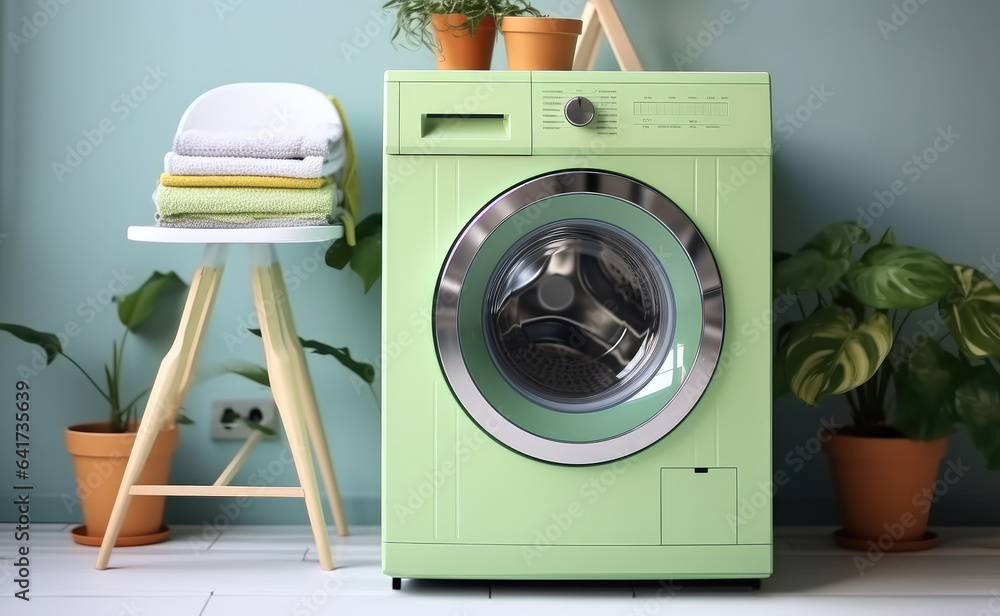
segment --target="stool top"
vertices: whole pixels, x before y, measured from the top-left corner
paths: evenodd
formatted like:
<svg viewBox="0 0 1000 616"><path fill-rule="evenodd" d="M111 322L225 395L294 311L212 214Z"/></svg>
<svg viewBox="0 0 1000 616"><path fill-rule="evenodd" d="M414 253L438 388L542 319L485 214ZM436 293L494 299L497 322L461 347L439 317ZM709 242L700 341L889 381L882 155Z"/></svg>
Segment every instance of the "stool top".
<svg viewBox="0 0 1000 616"><path fill-rule="evenodd" d="M269 244L319 242L334 240L342 237L344 232L343 226L339 224L324 226L230 229L181 228L150 226L128 226L127 236L129 240L142 242L200 244Z"/></svg>

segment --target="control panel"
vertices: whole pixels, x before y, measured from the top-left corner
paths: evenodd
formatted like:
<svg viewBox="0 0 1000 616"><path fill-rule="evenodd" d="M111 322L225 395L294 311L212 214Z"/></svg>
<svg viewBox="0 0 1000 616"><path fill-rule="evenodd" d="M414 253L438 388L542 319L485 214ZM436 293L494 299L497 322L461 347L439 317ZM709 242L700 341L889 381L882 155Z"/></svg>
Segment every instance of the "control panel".
<svg viewBox="0 0 1000 616"><path fill-rule="evenodd" d="M386 79L386 100L401 110L385 120L386 153L406 155L573 155L574 165L587 166L595 156L622 155L726 155L771 154L771 117L769 77L762 73L694 73L616 72L428 71L424 72L390 71Z"/></svg>
<svg viewBox="0 0 1000 616"><path fill-rule="evenodd" d="M766 84L686 84L624 83L620 84L544 83L532 82L533 103L532 154L589 154L615 155L662 153L737 153L751 149L770 150L770 107L769 90Z"/></svg>

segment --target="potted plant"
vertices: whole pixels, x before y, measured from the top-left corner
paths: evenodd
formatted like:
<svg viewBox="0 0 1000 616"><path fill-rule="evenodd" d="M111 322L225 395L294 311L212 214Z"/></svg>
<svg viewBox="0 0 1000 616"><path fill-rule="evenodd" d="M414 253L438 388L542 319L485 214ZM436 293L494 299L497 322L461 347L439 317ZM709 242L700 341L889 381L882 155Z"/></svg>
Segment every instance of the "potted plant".
<svg viewBox="0 0 1000 616"><path fill-rule="evenodd" d="M180 294L170 292L186 285L175 273L154 272L135 292L115 299L118 316L125 329L120 340L112 342L111 363L104 366L105 383L103 387L78 363L65 353L58 336L17 325L0 323L0 329L24 341L43 348L48 366L60 355L78 369L97 391L109 408L108 420L72 425L65 429L66 444L73 462L84 525L73 529L71 537L78 543L99 546L105 532L136 433L139 403L149 391L148 387L126 400L122 390L122 371L126 341L130 333L138 333L163 304ZM165 540L170 532L163 525L164 496L141 496L133 498L116 545L142 545ZM146 484L167 484L172 454L177 447L178 437L176 426L165 426L161 432L138 482ZM184 415L178 417L178 423L191 423ZM165 325L162 320L154 320L159 327Z"/></svg>
<svg viewBox="0 0 1000 616"><path fill-rule="evenodd" d="M503 36L509 70L572 70L578 37L582 32L583 21L579 19L550 17L546 16L510 16L504 18L500 26Z"/></svg>
<svg viewBox="0 0 1000 616"><path fill-rule="evenodd" d="M793 255L775 254L774 285L776 294L796 297L800 318L782 326L778 331L773 384L775 399L789 392L810 407L826 396L845 395L850 406L853 426L833 436L827 447L844 526L835 536L840 545L868 550L874 541L882 551L922 549L936 544L936 535L925 532L938 471L951 432L962 423L991 469L1000 469L1000 322L1000 290L986 275L969 266L949 264L926 250L898 245L891 228L856 261L851 257L856 246L869 244L871 237L860 224L848 223L827 227ZM914 312L933 306L915 329L903 330Z"/></svg>
<svg viewBox="0 0 1000 616"><path fill-rule="evenodd" d="M425 47L436 53L439 69L456 70L486 70L490 68L498 23L507 15L539 15L527 0L390 0L383 6L383 10L396 10L396 18L391 35L394 42L402 35L405 46L414 49Z"/></svg>

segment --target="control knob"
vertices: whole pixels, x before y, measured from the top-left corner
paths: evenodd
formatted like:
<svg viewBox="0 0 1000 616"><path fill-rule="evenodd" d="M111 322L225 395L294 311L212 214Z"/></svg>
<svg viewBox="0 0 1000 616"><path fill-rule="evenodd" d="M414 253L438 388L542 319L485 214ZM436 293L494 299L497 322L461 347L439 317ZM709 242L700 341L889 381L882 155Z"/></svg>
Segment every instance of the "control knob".
<svg viewBox="0 0 1000 616"><path fill-rule="evenodd" d="M595 118L595 108L592 102L586 98L581 96L577 96L570 99L566 104L564 108L564 113L568 122L574 126L580 127L588 125Z"/></svg>

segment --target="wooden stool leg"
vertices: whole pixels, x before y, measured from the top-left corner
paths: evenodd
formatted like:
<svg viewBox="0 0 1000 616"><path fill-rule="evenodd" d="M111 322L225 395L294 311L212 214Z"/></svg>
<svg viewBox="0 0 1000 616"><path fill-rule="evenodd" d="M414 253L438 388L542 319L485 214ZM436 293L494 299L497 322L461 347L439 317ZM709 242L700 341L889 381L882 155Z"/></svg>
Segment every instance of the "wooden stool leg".
<svg viewBox="0 0 1000 616"><path fill-rule="evenodd" d="M214 303L223 267L225 248L217 245L208 245L201 265L193 277L175 339L161 363L149 395L148 399L101 546L95 566L99 570L106 569L131 499L130 489L137 481L148 459L149 454L162 427L175 421L177 413L191 383L206 325Z"/></svg>
<svg viewBox="0 0 1000 616"><path fill-rule="evenodd" d="M349 532L347 520L339 491L331 455L326 441L323 423L316 404L315 395L304 352L296 334L290 344L297 352L290 354L297 378L296 382L299 392L299 397L314 458L318 466L339 536L347 536ZM279 270L273 280L278 293L287 297L287 293ZM292 321L290 312L287 320Z"/></svg>
<svg viewBox="0 0 1000 616"><path fill-rule="evenodd" d="M583 22L581 35L578 39L573 66L574 71L588 71L593 70L601 41L602 31L601 25L596 8L592 3L588 2L585 6L581 19Z"/></svg>
<svg viewBox="0 0 1000 616"><path fill-rule="evenodd" d="M324 428L316 405L312 386L303 352L299 344L299 356L297 371L300 377L299 386L305 403L303 408L307 429L329 502L330 507L339 536L347 536L349 532L348 523L339 491L331 455L326 441Z"/></svg>
<svg viewBox="0 0 1000 616"><path fill-rule="evenodd" d="M253 266L252 283L259 317L266 360L270 376L271 387L287 437L304 497L322 570L333 570L333 563L325 521L304 420L304 406L296 372L296 354L301 352L291 315L287 296L280 287L281 273L273 247L269 245L254 245L255 262Z"/></svg>

